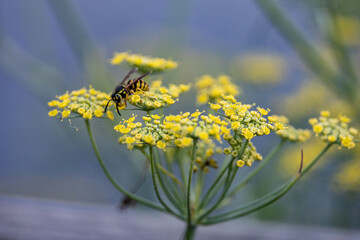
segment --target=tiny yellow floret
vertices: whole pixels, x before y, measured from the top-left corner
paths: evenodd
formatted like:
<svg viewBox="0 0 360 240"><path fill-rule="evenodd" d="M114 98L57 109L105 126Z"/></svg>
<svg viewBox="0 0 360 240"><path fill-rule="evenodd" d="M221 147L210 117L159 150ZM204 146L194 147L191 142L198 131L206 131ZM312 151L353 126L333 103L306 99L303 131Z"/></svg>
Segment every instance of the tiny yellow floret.
<svg viewBox="0 0 360 240"><path fill-rule="evenodd" d="M320 115L324 117L330 117L330 111L326 110L324 110L320 112Z"/></svg>
<svg viewBox="0 0 360 240"><path fill-rule="evenodd" d="M111 111L107 111L107 115L109 119L114 120L114 116L112 112Z"/></svg>
<svg viewBox="0 0 360 240"><path fill-rule="evenodd" d="M151 121L151 117L147 116L143 116L142 118L143 120L148 122Z"/></svg>
<svg viewBox="0 0 360 240"><path fill-rule="evenodd" d="M51 111L47 114L51 117L53 117L57 115L58 114L58 110L56 109L55 109Z"/></svg>
<svg viewBox="0 0 360 240"><path fill-rule="evenodd" d="M244 166L245 162L242 160L237 160L236 165L241 168L242 167Z"/></svg>
<svg viewBox="0 0 360 240"><path fill-rule="evenodd" d="M68 117L71 113L71 111L69 110L64 110L62 113L62 118L64 118Z"/></svg>
<svg viewBox="0 0 360 240"><path fill-rule="evenodd" d="M316 133L321 133L323 129L323 127L319 124L313 126L313 131Z"/></svg>
<svg viewBox="0 0 360 240"><path fill-rule="evenodd" d="M310 124L313 125L317 124L318 122L319 121L315 118L310 118L309 121Z"/></svg>
<svg viewBox="0 0 360 240"><path fill-rule="evenodd" d="M327 138L329 142L335 142L337 138L334 136L333 135L329 135Z"/></svg>
<svg viewBox="0 0 360 240"><path fill-rule="evenodd" d="M340 121L344 123L348 123L352 120L350 118L344 115L340 115L339 118Z"/></svg>
<svg viewBox="0 0 360 240"><path fill-rule="evenodd" d="M94 111L94 115L97 117L99 117L103 116L103 110L101 109L97 109Z"/></svg>
<svg viewBox="0 0 360 240"><path fill-rule="evenodd" d="M156 144L156 146L160 149L164 149L166 147L166 143L162 141L158 141Z"/></svg>

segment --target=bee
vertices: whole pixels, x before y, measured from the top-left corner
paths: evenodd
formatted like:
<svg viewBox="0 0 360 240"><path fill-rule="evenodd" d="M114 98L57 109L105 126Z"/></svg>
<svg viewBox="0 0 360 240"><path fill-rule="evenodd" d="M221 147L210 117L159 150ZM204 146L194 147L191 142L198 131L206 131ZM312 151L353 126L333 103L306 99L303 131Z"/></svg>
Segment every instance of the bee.
<svg viewBox="0 0 360 240"><path fill-rule="evenodd" d="M124 101L126 107L126 103L127 97L138 90L146 91L150 90L148 85L142 78L151 73L153 71L150 71L146 73L135 79L131 79L127 81L132 74L138 70L138 68L134 68L126 75L122 81L115 89L111 96L111 98L107 103L104 110L104 113L106 113L109 104L111 100L115 103L117 112L121 116L119 109L119 103L120 105L124 99Z"/></svg>

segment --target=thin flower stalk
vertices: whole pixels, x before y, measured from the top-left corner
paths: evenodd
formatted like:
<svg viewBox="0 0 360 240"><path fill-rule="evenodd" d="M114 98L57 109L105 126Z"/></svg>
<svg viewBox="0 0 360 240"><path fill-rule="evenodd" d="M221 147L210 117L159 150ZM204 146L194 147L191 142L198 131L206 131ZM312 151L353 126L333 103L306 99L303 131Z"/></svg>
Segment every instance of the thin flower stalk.
<svg viewBox="0 0 360 240"><path fill-rule="evenodd" d="M153 154L153 150L152 146L149 146L150 159L151 163L151 171L153 183L153 186L157 197L159 201L167 212L179 218L179 219L183 219L185 218L181 215L173 211L163 199L160 194L158 187L157 179L159 179L159 177L158 177L155 165L155 160Z"/></svg>
<svg viewBox="0 0 360 240"><path fill-rule="evenodd" d="M287 141L286 139L282 139L278 145L274 148L271 151L265 158L266 159L262 160L260 164L254 169L244 178L238 183L237 184L229 194L229 198L231 198L240 190L263 168L280 150L286 142Z"/></svg>
<svg viewBox="0 0 360 240"><path fill-rule="evenodd" d="M128 197L134 200L139 203L154 209L164 212L166 212L166 210L162 207L154 203L128 191L119 184L112 176L106 166L101 156L94 138L90 125L89 120L85 120L86 129L87 129L90 140L94 151L100 165L104 172L106 176L116 189L117 189L122 193Z"/></svg>
<svg viewBox="0 0 360 240"><path fill-rule="evenodd" d="M164 193L169 201L180 213L184 211L184 207L180 205L182 204L174 193L174 191L171 191L170 185L168 181L164 180L166 179L166 176L163 176L160 172L160 165L159 163L155 163L156 165L155 169L160 185L161 188Z"/></svg>
<svg viewBox="0 0 360 240"><path fill-rule="evenodd" d="M217 207L222 201L226 195L230 187L235 176L237 171L240 168L235 168L235 169L232 173L231 170L230 170L227 176L227 179L229 179L225 184L224 189L221 195L215 204L211 207L196 220L199 221L200 221L208 215L217 208ZM247 140L245 141L244 142L239 156L240 159L244 153L249 141ZM232 161L229 165L229 169L231 169L232 165Z"/></svg>
<svg viewBox="0 0 360 240"><path fill-rule="evenodd" d="M305 175L316 163L330 148L334 144L328 144L318 155L318 156L314 158L310 164L302 170L303 154L301 154L301 162L299 172L293 177L281 186L274 191L270 193L259 199L228 212L215 216L204 219L200 224L208 225L226 221L241 217L251 213L265 207L273 202L277 200L287 193L300 178L300 177Z"/></svg>
<svg viewBox="0 0 360 240"><path fill-rule="evenodd" d="M149 146L150 159L151 169L151 174L153 182L153 186L156 194L156 196L161 204L165 209L167 212L179 218L180 219L184 219L184 217L177 213L172 210L163 199L160 194L160 191L159 191L157 179L159 179L159 177L157 174L156 168L155 165L155 160L153 154L153 150L151 146Z"/></svg>
<svg viewBox="0 0 360 240"><path fill-rule="evenodd" d="M187 210L187 222L188 226L191 226L192 224L192 216L191 195L192 176L193 176L195 160L195 155L197 143L197 142L196 138L193 143L192 151L191 155L191 159L190 163L188 179L187 188L186 202Z"/></svg>

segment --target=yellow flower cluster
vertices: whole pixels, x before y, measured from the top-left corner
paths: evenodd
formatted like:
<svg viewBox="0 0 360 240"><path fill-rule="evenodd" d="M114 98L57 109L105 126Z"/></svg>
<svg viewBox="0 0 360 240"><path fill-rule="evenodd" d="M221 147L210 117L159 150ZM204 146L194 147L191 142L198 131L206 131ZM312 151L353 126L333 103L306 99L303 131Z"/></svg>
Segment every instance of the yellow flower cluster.
<svg viewBox="0 0 360 240"><path fill-rule="evenodd" d="M118 65L122 63L122 62L126 62L128 64L133 68L135 67L139 69L138 71L145 73L149 71L156 72L161 72L163 71L177 68L178 64L178 63L171 60L169 60L162 58L155 58L148 56L144 56L140 54L131 54L127 52L121 52L119 53L115 53L113 57L110 61L112 65Z"/></svg>
<svg viewBox="0 0 360 240"><path fill-rule="evenodd" d="M145 124L138 122L134 124L135 116L118 124L114 129L124 135L119 140L120 143L127 143L130 150L135 146L141 146L145 143L156 146L161 149L165 149L166 146L176 146L182 148L192 145L194 139L198 139L209 143L211 139L215 139L221 142L221 136L224 131L229 131L226 127L227 123L221 120L217 117L210 114L201 116L201 112L197 111L191 114L188 112L176 115L169 115L164 118L157 115L151 115L143 117Z"/></svg>
<svg viewBox="0 0 360 240"><path fill-rule="evenodd" d="M328 143L335 143L347 148L350 149L355 147L354 136L358 136L359 132L357 128L351 127L349 128L348 124L352 119L340 114L338 118L330 118L330 111L321 111L319 118L313 118L309 119L309 123L313 126L313 130L316 134L318 136L324 141Z"/></svg>
<svg viewBox="0 0 360 240"><path fill-rule="evenodd" d="M153 81L150 87L150 90L145 92L141 91L138 91L132 95L128 97L128 102L133 105L143 110L148 111L166 107L170 105L175 103L176 99L181 94L189 90L191 85L180 84L179 86L172 84L169 85L169 87L162 86L162 81Z"/></svg>
<svg viewBox="0 0 360 240"><path fill-rule="evenodd" d="M254 161L257 160L262 160L262 156L258 153L257 152L255 146L250 142L248 142L248 143L241 158L236 161L236 165L239 167L243 167L245 165L251 167ZM224 149L224 154L228 155L230 154L235 158L236 158L241 154L241 150L244 139L239 136L241 135L236 135L232 136L224 137L227 142L228 142L230 146Z"/></svg>
<svg viewBox="0 0 360 240"><path fill-rule="evenodd" d="M235 96L239 94L239 88L231 82L229 77L225 75L221 75L216 78L211 77L213 76L208 75L204 75L198 79L196 83L196 87L198 92L197 97L197 102L200 104L205 104L209 102L216 102L220 100L222 95L231 95Z"/></svg>
<svg viewBox="0 0 360 240"><path fill-rule="evenodd" d="M223 153L223 151L221 147L217 147L213 140L209 139L208 141L200 141L197 145L196 156L195 161L196 165L194 167L194 171L196 171L200 170L205 172L206 173L208 172L210 168L218 168L218 166L217 162L213 156L215 154L219 154Z"/></svg>
<svg viewBox="0 0 360 240"><path fill-rule="evenodd" d="M238 58L234 61L233 66L234 71L242 80L257 84L264 83L276 83L282 80L285 73L285 63L282 57L279 55L271 53L249 53Z"/></svg>
<svg viewBox="0 0 360 240"><path fill-rule="evenodd" d="M358 192L360 188L360 163L359 159L354 159L350 161L341 166L340 170L335 176L335 178L338 184L337 187L345 191L353 191Z"/></svg>
<svg viewBox="0 0 360 240"><path fill-rule="evenodd" d="M296 142L304 142L308 140L311 136L311 131L307 129L297 129L291 125L289 123L289 119L284 116L280 116L274 115L271 117L279 119L276 121L283 123L284 127L284 129L278 131L275 133L281 137L281 138L291 140L289 141Z"/></svg>
<svg viewBox="0 0 360 240"><path fill-rule="evenodd" d="M98 117L103 117L104 108L110 98L109 94L95 90L90 84L89 89L84 88L70 92L71 93L67 92L60 96L56 96L56 100L48 101L48 106L56 108L47 113L50 117L54 117L61 114L61 118L65 118L70 117L71 113L75 116L81 116L86 119L92 119L93 116ZM107 117L113 120L114 117L112 111L107 111Z"/></svg>
<svg viewBox="0 0 360 240"><path fill-rule="evenodd" d="M210 104L210 107L216 111L222 110L224 112L224 116L229 120L231 124L231 128L235 133L244 137L249 140L256 136L267 135L272 131L281 130L285 128L282 122L275 116L270 116L266 117L271 109L266 109L259 107L255 110L251 110L252 105L248 104L242 104L241 102L237 102L233 95L229 95L227 96L223 96L223 100L216 104ZM224 138L229 138L230 135L225 135Z"/></svg>

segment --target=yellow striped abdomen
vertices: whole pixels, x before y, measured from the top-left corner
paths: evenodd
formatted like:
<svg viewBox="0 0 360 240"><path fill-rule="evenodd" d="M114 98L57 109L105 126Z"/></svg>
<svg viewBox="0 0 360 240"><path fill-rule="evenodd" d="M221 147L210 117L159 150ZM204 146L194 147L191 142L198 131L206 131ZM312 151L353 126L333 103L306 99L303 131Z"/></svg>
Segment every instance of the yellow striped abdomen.
<svg viewBox="0 0 360 240"><path fill-rule="evenodd" d="M148 85L145 81L141 80L137 80L139 81L135 84L130 86L129 89L130 90L136 91L138 90L147 91L149 90L149 86Z"/></svg>

